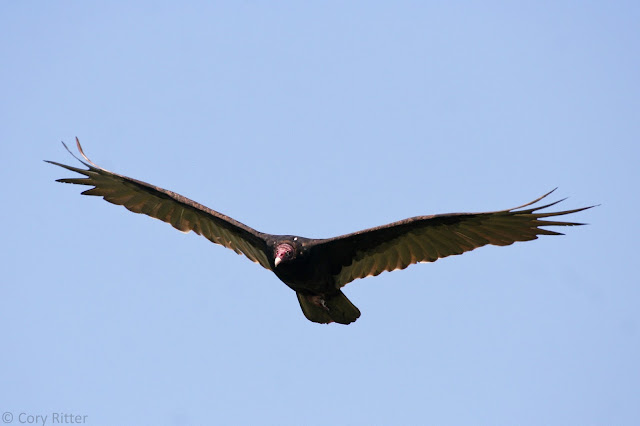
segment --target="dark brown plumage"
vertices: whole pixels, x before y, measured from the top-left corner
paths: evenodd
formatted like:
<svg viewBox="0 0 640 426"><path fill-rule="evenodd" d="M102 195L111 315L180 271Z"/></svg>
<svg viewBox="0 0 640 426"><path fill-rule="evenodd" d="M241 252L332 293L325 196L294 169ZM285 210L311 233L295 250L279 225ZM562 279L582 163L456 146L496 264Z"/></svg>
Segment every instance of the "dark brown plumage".
<svg viewBox="0 0 640 426"><path fill-rule="evenodd" d="M259 232L235 220L173 192L100 168L85 155L80 144L76 138L78 150L86 162L71 154L89 169L85 170L51 161L47 162L81 174L86 177L58 179L59 182L93 186L81 194L101 196L107 201L161 220L184 232L192 231L236 252L272 271L296 293L303 312L309 320L320 323L336 322L347 325L360 317L360 312L339 289L356 279L404 268L417 262L432 262L447 256L460 254L488 244L502 246L516 242L536 239L538 235L563 235L557 232L541 228L548 226L574 226L583 224L544 219L578 212L594 206L555 212L539 213L563 200L537 207L530 207L554 191L552 191L529 203L512 209L481 213L457 213L415 217L385 225L329 239L312 239L287 235L272 235Z"/></svg>

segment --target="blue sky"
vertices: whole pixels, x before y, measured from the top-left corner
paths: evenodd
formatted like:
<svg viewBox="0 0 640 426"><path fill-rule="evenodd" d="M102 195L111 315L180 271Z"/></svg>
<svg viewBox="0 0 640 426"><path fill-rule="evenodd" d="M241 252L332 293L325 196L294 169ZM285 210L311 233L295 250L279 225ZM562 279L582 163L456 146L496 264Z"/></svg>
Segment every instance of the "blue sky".
<svg viewBox="0 0 640 426"><path fill-rule="evenodd" d="M639 285L634 265L639 228L633 212L638 210L640 112L640 8L636 2L468 2L464 3L394 2L131 2L4 2L0 8L3 95L0 103L3 209L0 379L0 410L13 416L64 413L86 415L89 425L320 424L359 425L382 424L495 425L637 424L640 417ZM312 324L303 317L293 292L262 268L193 234L185 235L160 222L78 193L81 188L53 182L73 174L41 162L45 159L74 164L59 141L71 142L78 135L88 155L102 167L176 191L264 232L329 237L421 214L502 209L522 204L558 186L553 198L569 197L563 207L602 206L573 216L591 226L567 229L565 237L549 237L504 248L492 247L351 283L344 291L363 313L352 326Z"/></svg>

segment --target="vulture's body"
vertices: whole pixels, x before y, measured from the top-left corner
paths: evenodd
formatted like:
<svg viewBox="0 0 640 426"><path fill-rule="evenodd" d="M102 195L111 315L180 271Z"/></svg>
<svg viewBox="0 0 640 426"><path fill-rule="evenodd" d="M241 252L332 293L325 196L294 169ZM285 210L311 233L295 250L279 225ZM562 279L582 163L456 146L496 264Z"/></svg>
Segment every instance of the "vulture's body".
<svg viewBox="0 0 640 426"><path fill-rule="evenodd" d="M49 162L80 174L85 178L58 179L62 182L92 186L82 194L101 196L107 201L164 221L184 232L192 231L217 244L227 247L274 272L278 278L295 291L304 314L309 320L320 323L334 322L348 324L360 317L360 312L341 291L342 286L356 279L404 268L414 263L431 262L447 256L460 254L488 244L503 246L516 242L536 239L538 235L562 235L557 232L542 228L548 226L574 226L583 224L542 219L579 212L591 207L555 212L537 212L560 201L537 207L530 207L549 194L517 208L483 213L456 213L416 217L338 237L326 239L312 239L287 235L272 235L259 232L233 219L173 192L100 168L88 159L77 141L78 150L86 161L79 160L88 170L53 162Z"/></svg>

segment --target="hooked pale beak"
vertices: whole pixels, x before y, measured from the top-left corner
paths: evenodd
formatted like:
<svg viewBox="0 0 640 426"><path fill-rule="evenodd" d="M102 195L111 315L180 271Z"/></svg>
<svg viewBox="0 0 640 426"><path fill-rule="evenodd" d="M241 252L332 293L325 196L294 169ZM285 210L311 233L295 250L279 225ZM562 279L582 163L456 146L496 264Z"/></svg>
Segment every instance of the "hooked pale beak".
<svg viewBox="0 0 640 426"><path fill-rule="evenodd" d="M282 259L282 258L278 256L278 257L275 258L274 263L276 267L281 263Z"/></svg>

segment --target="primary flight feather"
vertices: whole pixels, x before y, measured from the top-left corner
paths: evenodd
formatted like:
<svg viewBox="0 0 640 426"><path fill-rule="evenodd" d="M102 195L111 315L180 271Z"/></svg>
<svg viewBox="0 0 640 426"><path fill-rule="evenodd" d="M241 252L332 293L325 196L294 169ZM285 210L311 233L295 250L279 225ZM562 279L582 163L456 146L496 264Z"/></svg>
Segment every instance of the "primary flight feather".
<svg viewBox="0 0 640 426"><path fill-rule="evenodd" d="M92 186L81 194L100 196L110 203L121 205L133 212L145 214L163 221L184 232L192 231L217 244L224 246L274 272L280 280L296 292L303 314L313 322L350 324L360 316L360 312L339 289L353 280L407 267L418 262L432 262L447 256L460 254L488 244L502 246L516 242L536 239L538 235L562 235L561 233L541 228L549 226L577 226L583 223L550 220L546 219L586 210L594 206L554 212L538 212L563 200L536 207L531 206L549 195L552 191L531 202L512 209L480 213L456 213L414 217L382 226L328 239L310 239L298 236L265 234L178 194L101 168L94 163L85 155L77 138L77 147L85 162L69 151L87 170L51 161L47 162L81 174L86 177L57 179L61 182Z"/></svg>

